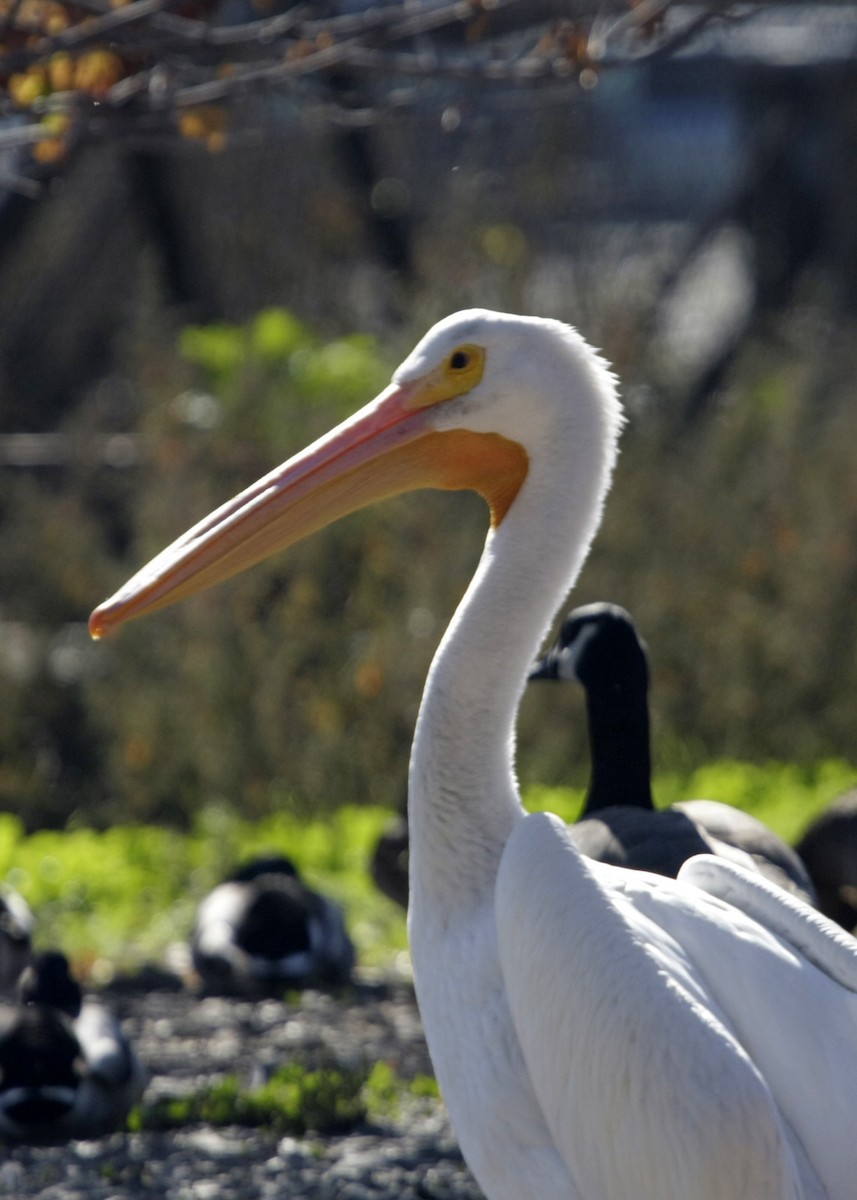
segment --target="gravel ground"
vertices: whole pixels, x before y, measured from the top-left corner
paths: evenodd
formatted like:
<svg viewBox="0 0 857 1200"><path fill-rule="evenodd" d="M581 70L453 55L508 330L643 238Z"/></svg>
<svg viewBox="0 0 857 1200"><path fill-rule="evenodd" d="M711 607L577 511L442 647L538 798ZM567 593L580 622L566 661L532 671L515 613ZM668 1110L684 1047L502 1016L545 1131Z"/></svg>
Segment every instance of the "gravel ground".
<svg viewBox="0 0 857 1200"><path fill-rule="evenodd" d="M345 1136L293 1138L248 1128L189 1126L173 1132L119 1133L100 1139L55 1146L6 1146L0 1162L0 1196L61 1200L269 1200L281 1197L310 1197L323 1200L481 1200L481 1194L462 1160L441 1103L421 1100L407 1116L383 1126L364 1126ZM359 985L344 999L318 992L305 992L299 1004L199 996L161 983L156 987L119 986L106 993L151 1075L146 1097L183 1093L234 1072L248 1082L295 1056L304 1061L351 1066L383 1059L404 1076L432 1072L411 987L401 982Z"/></svg>

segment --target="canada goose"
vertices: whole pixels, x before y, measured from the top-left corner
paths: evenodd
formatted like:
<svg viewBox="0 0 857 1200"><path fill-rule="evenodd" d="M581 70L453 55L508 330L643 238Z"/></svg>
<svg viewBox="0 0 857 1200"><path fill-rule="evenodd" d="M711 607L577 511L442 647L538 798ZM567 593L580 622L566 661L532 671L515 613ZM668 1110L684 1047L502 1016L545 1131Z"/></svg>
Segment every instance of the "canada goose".
<svg viewBox="0 0 857 1200"><path fill-rule="evenodd" d="M11 996L21 973L29 961L35 922L32 912L21 896L9 887L0 891L0 996Z"/></svg>
<svg viewBox="0 0 857 1200"><path fill-rule="evenodd" d="M576 681L585 689L591 759L591 775L582 815L571 829L577 845L589 856L605 862L675 877L683 863L695 853L713 853L751 868L811 903L815 902L814 887L798 854L762 822L730 805L704 799L679 802L668 809L656 809L652 799L648 694L649 680L647 653L628 613L615 604L597 603L577 608L565 620L557 640L532 671L530 678Z"/></svg>

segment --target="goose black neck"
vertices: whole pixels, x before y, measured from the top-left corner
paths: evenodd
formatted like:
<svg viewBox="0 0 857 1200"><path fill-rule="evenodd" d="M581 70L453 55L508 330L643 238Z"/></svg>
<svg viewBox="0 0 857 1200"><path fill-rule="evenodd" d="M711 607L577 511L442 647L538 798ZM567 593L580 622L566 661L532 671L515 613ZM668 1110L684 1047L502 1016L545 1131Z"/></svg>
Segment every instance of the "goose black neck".
<svg viewBox="0 0 857 1200"><path fill-rule="evenodd" d="M626 680L603 686L592 684L586 690L591 760L591 773L584 816L618 804L652 810L649 719L645 681Z"/></svg>

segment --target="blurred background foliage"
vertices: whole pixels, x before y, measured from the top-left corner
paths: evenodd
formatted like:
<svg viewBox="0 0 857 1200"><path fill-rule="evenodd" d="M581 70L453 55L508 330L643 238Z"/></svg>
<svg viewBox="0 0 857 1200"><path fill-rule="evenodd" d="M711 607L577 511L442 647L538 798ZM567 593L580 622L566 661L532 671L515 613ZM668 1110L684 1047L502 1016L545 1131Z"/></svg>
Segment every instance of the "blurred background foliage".
<svg viewBox="0 0 857 1200"><path fill-rule="evenodd" d="M245 326L185 327L174 349L149 348L145 370L154 381L140 397L138 426L126 435L134 466L70 470L61 488L16 479L4 496L3 571L21 582L4 607L3 637L10 702L5 708L0 803L33 825L63 821L75 813L99 824L120 819L188 823L201 803L224 799L257 817L284 798L308 811L330 811L347 802L398 806L404 795L407 754L421 686L452 588L461 590L478 533L477 506L464 521L440 498L423 496L354 518L194 603L100 645L90 643L83 623L94 596L113 591L134 568L206 512L328 428L383 386L391 369L364 335L321 341L284 310L265 310ZM92 440L99 418L97 401L77 412L65 433L73 442ZM441 571L440 553L453 561Z"/></svg>
<svg viewBox="0 0 857 1200"><path fill-rule="evenodd" d="M305 815L331 812L343 804L397 807L403 800L412 727L428 663L476 562L487 524L480 500L466 495L415 494L355 516L204 596L165 611L98 645L89 642L84 623L90 608L193 521L320 434L384 385L392 365L389 352L364 335L324 340L283 309L268 309L244 325L187 326L172 346L161 341L137 348L135 420L123 434L123 466L80 460L57 479L1 475L3 521L0 554L4 578L16 581L4 594L0 650L6 698L0 717L0 804L33 828L67 822L159 821L189 827L202 806L222 801L255 818L283 805ZM780 362L750 345L739 375L711 417L686 431L656 407L634 402L604 526L571 604L605 597L630 607L651 650L656 766L684 770L719 757L811 763L828 756L853 757L857 663L853 602L857 548L857 475L852 467L857 421L848 380L827 391L821 411L813 389L813 350L800 326L782 325ZM523 783L583 783L587 771L582 697L571 686L536 684L525 697L519 734L519 767ZM63 429L72 444L91 447L103 433L102 391Z"/></svg>
<svg viewBox="0 0 857 1200"><path fill-rule="evenodd" d="M757 5L678 49L535 82L328 72L306 79L305 92L273 89L236 100L235 128L215 155L193 139L86 142L34 175L19 154L0 184L0 805L31 830L153 822L190 830L211 804L261 821L273 813L331 814L343 805L400 807L419 696L434 649L472 573L487 526L481 501L469 495L413 494L353 517L223 587L92 645L84 625L91 608L197 518L325 431L382 387L393 367L436 318L471 304L569 319L615 363L629 415L617 477L591 557L569 604L607 598L628 607L651 650L654 757L658 772L682 779L711 760L786 761L809 772L822 760L857 761L857 641L853 612L857 565L857 407L854 403L857 245L853 208L857 172L857 4ZM519 726L518 767L526 788L586 781L583 699L573 687L532 686L525 697ZM476 34L461 53L480 54Z"/></svg>

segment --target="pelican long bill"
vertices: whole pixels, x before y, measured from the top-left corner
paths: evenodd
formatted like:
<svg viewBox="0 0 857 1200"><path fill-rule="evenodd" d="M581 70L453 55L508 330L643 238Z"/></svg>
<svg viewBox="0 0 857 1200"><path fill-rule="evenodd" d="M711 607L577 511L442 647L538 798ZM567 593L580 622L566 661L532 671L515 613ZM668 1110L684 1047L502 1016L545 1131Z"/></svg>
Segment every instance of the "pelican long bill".
<svg viewBox="0 0 857 1200"><path fill-rule="evenodd" d="M97 607L88 621L92 636L99 639L119 625L187 597L236 574L343 517L378 500L423 487L447 489L473 488L485 496L496 524L503 516L526 472L526 456L520 446L494 434L457 429L438 431L432 427L432 411L445 399L434 376L401 383L393 383L363 409L200 521L142 568L116 594Z"/></svg>

